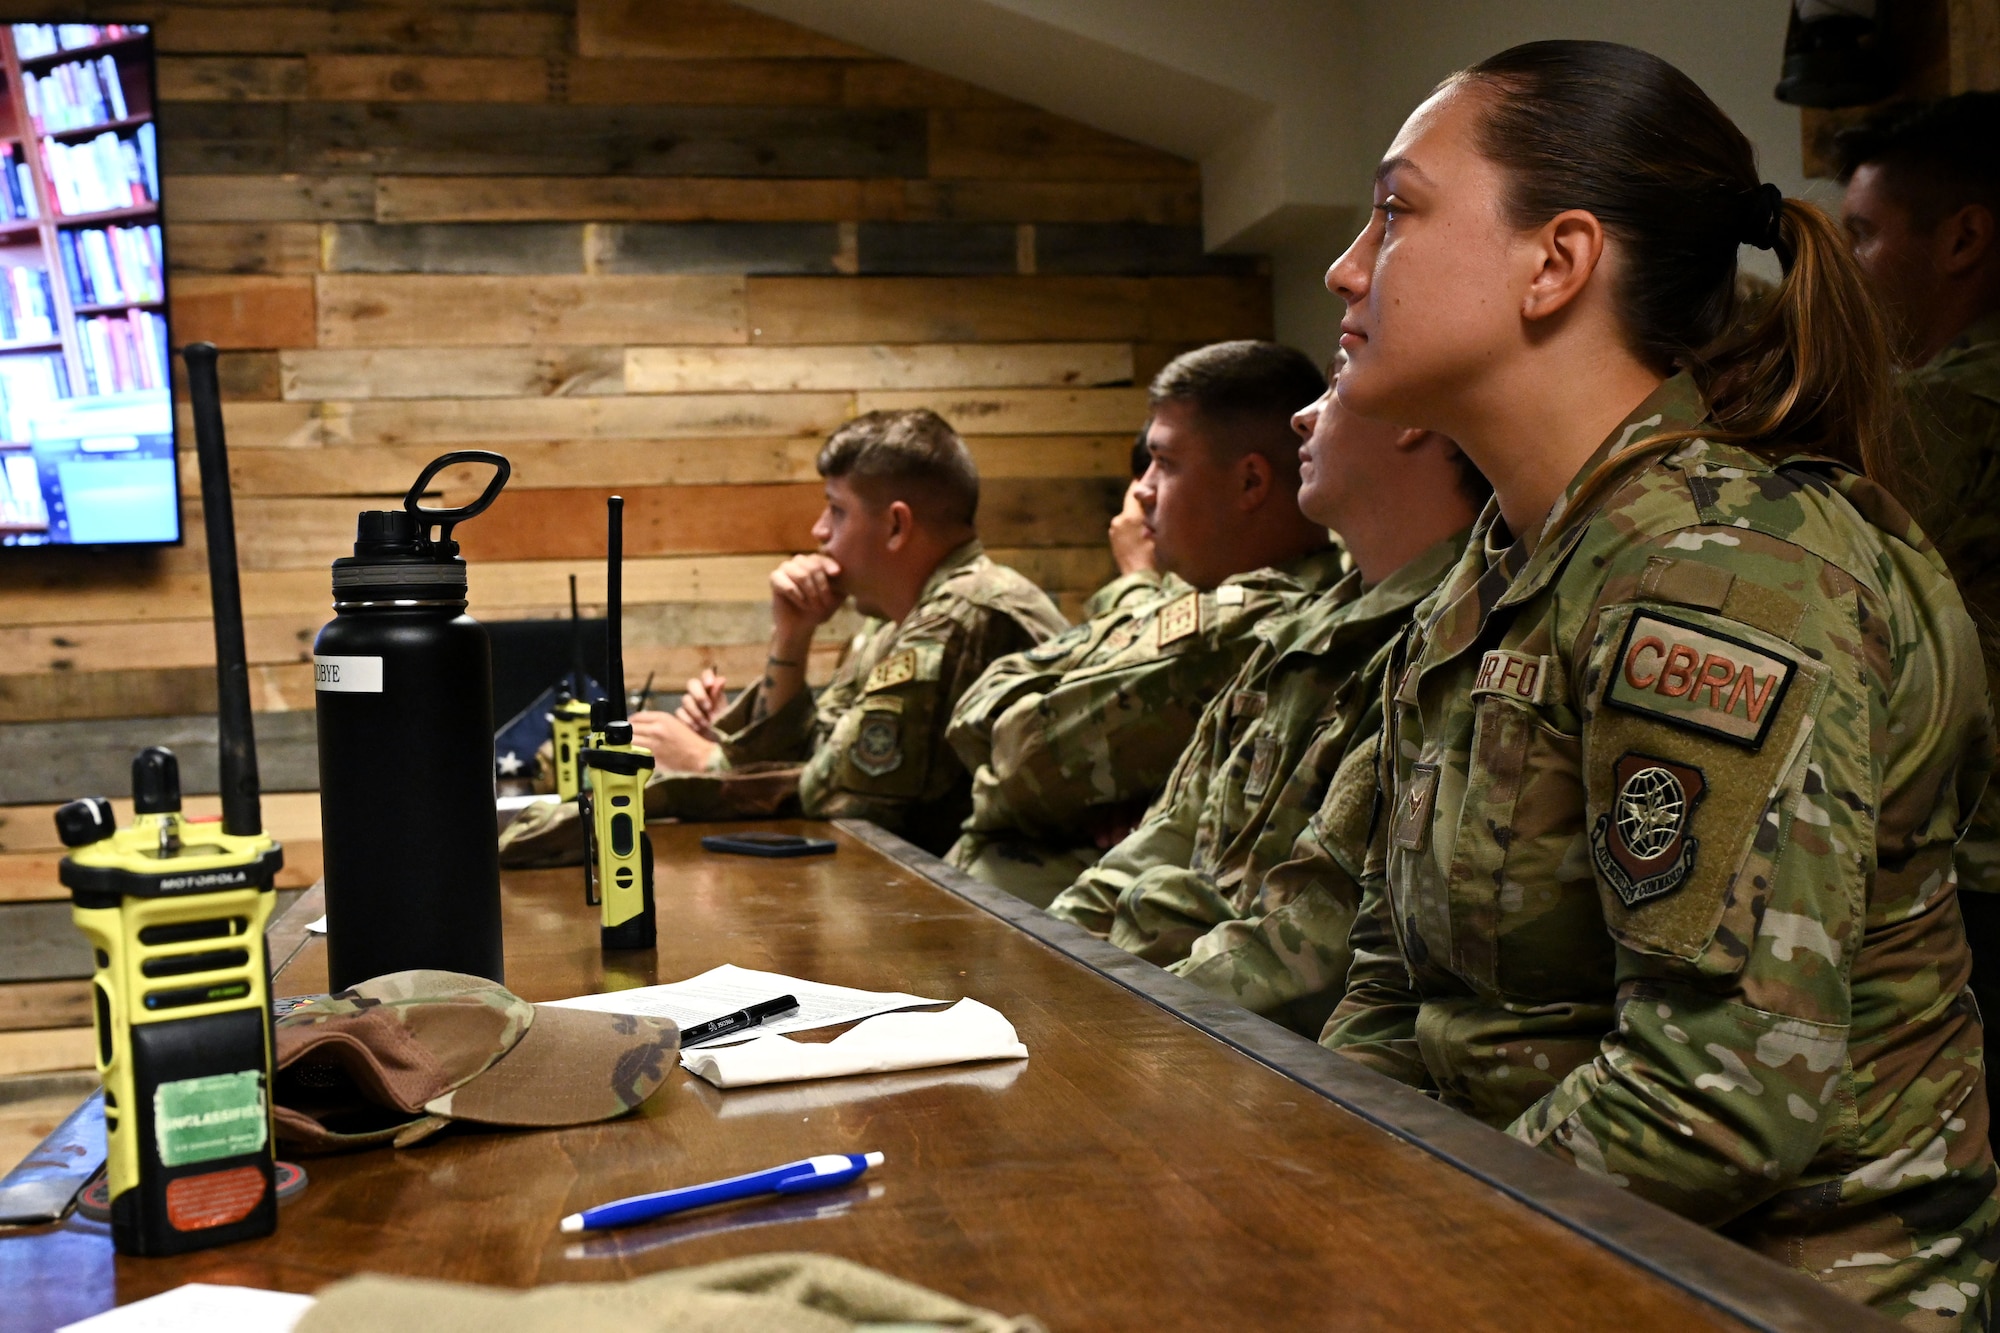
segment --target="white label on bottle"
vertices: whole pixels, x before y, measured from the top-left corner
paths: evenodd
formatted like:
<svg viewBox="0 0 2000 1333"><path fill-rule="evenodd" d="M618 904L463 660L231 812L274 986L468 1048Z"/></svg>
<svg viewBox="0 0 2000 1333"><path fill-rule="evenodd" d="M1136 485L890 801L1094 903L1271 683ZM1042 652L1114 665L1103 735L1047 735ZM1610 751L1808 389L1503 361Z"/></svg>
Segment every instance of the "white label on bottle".
<svg viewBox="0 0 2000 1333"><path fill-rule="evenodd" d="M378 656L348 656L314 655L316 690L326 692L383 693L383 659Z"/></svg>

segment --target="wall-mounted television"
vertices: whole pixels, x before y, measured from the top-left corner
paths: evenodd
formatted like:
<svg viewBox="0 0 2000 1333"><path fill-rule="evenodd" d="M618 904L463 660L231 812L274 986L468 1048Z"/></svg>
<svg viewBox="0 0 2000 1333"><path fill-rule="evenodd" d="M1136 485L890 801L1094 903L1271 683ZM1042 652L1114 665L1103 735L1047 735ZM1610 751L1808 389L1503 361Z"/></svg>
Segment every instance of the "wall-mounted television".
<svg viewBox="0 0 2000 1333"><path fill-rule="evenodd" d="M0 26L0 329L0 545L175 544L181 540L156 130L152 31L145 25L20 23Z"/></svg>

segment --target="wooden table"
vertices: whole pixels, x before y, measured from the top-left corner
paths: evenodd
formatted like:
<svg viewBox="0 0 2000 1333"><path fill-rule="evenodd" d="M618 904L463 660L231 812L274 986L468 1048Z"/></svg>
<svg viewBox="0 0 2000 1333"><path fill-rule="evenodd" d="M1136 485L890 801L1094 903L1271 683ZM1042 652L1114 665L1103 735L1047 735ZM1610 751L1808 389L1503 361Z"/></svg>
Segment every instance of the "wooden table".
<svg viewBox="0 0 2000 1333"><path fill-rule="evenodd" d="M681 978L726 962L863 988L980 999L1006 1014L1033 1055L1027 1060L721 1093L681 1072L634 1117L551 1133L453 1131L417 1149L306 1159L311 1185L283 1208L274 1238L165 1261L116 1258L104 1227L82 1221L0 1237L0 1328L41 1330L190 1280L311 1291L344 1274L382 1272L518 1286L615 1279L760 1251L817 1250L855 1259L984 1307L1037 1314L1054 1330L1209 1328L1672 1329L1869 1327L1867 1312L1731 1244L1528 1149L965 878L870 825L840 824L834 857L767 862L701 854L695 827L655 827L661 930L657 953L604 959L574 871L508 873L504 886L508 984L536 1001ZM557 1233L560 1216L596 1202L822 1153L882 1150L887 1164L841 1190L581 1239ZM309 901L272 933L279 995L324 990L323 942L300 933Z"/></svg>

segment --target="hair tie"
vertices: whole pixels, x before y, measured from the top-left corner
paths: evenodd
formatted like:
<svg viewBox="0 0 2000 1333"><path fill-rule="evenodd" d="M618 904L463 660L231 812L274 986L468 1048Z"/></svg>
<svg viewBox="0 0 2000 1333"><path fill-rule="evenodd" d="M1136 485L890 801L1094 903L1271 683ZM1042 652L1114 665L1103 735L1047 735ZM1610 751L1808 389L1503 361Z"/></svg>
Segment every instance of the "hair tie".
<svg viewBox="0 0 2000 1333"><path fill-rule="evenodd" d="M1782 190L1776 184L1764 183L1740 195L1737 235L1739 242L1764 250L1777 250L1781 240L1780 222L1785 201Z"/></svg>

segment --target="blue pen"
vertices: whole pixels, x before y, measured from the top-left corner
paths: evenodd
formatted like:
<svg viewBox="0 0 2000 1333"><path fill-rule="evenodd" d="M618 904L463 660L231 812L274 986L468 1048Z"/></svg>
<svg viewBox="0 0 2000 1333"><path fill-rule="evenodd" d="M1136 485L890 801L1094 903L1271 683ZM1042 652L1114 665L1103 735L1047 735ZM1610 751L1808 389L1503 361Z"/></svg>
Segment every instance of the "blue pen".
<svg viewBox="0 0 2000 1333"><path fill-rule="evenodd" d="M823 1155L727 1179L622 1199L563 1217L559 1229L565 1233L625 1226L697 1208L770 1193L795 1194L834 1187L851 1181L885 1160L880 1152Z"/></svg>

